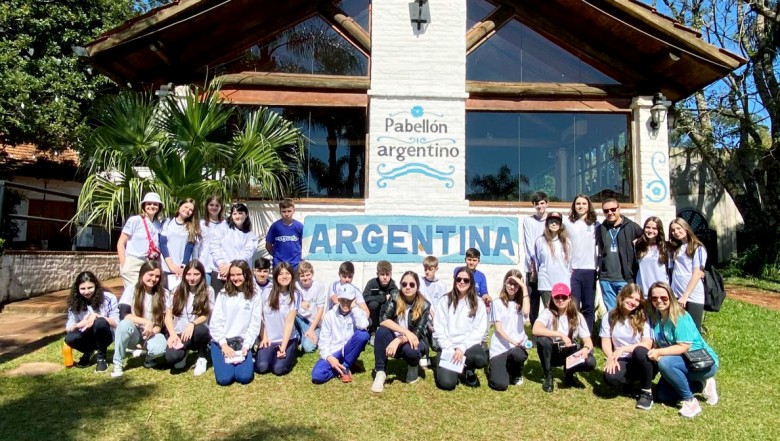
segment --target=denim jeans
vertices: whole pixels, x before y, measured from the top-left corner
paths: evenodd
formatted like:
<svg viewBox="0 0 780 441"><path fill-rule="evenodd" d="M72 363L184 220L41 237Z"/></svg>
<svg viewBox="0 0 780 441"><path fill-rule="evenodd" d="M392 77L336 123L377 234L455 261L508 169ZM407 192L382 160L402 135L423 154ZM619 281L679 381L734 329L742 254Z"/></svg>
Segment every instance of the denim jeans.
<svg viewBox="0 0 780 441"><path fill-rule="evenodd" d="M619 292L623 287L627 285L627 281L620 281L600 280L600 285L605 306L608 312L615 308L617 304L617 296Z"/></svg>
<svg viewBox="0 0 780 441"><path fill-rule="evenodd" d="M661 374L661 381L659 381L656 395L659 402L675 403L679 400L687 401L693 398L695 392L701 391L705 380L714 376L718 370L718 366L714 365L707 370L694 372L689 370L682 355L670 355L666 356L662 356L658 364L658 368Z"/></svg>
<svg viewBox="0 0 780 441"><path fill-rule="evenodd" d="M121 366L125 357L126 349L135 349L142 339L142 335L137 325L128 319L123 319L118 325L115 335L115 347L113 359L113 364ZM152 359L160 357L165 354L167 343L167 339L162 333L158 333L146 341L147 358Z"/></svg>
<svg viewBox="0 0 780 441"><path fill-rule="evenodd" d="M295 327L299 334L301 339L301 345L304 353L310 353L314 352L317 348L317 344L312 341L304 335L308 332L311 323L299 315L296 315L295 322ZM317 327L314 331L319 341L319 337L321 328Z"/></svg>
<svg viewBox="0 0 780 441"><path fill-rule="evenodd" d="M375 371L385 371L386 369L388 355L386 354L386 350L390 343L395 339L395 333L385 326L379 326L375 335L374 349L375 359ZM417 349L413 349L409 343L404 343L398 346L395 353L391 356L396 359L402 358L409 366L418 366L422 356L428 353L428 349L426 344L423 339L419 339L419 343Z"/></svg>
<svg viewBox="0 0 780 441"><path fill-rule="evenodd" d="M367 344L369 339L369 331L357 329L341 350L331 354L348 370L357 360ZM325 359L320 358L316 363L312 371L312 382L315 384L322 384L337 376L338 374Z"/></svg>

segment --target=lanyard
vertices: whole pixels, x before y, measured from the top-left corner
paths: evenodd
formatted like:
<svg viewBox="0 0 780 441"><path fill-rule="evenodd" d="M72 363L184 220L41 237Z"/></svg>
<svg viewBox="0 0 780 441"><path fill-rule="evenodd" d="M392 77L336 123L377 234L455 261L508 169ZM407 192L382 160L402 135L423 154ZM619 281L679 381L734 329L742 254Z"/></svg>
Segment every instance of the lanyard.
<svg viewBox="0 0 780 441"><path fill-rule="evenodd" d="M608 232L611 238L611 242L613 246L617 246L617 238L622 227L623 226L617 226L619 227L608 230ZM613 235L613 231L614 229L614 233Z"/></svg>

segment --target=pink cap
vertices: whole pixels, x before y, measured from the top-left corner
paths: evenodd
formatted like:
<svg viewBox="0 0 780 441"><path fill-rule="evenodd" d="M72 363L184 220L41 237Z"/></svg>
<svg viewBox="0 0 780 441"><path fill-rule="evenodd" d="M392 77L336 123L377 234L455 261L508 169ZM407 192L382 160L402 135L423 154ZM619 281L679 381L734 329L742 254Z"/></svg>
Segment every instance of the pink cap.
<svg viewBox="0 0 780 441"><path fill-rule="evenodd" d="M551 296L554 296L552 297L563 295L567 296L571 296L571 292L569 286L564 283L556 283L552 288Z"/></svg>

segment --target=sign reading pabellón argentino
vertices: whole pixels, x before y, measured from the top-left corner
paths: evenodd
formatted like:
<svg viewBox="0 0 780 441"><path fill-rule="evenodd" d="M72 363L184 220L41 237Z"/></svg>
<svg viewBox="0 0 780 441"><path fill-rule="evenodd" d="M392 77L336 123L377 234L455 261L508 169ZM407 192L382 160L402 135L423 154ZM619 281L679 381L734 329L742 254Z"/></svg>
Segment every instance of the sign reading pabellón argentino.
<svg viewBox="0 0 780 441"><path fill-rule="evenodd" d="M306 217L304 223L303 243L307 260L347 261L374 261L385 259L395 262L420 262L424 256L435 255L443 262L463 262L466 250L472 247L479 249L482 253L481 262L489 264L516 264L518 260L518 222L516 217L446 217L424 216L321 216L311 215Z"/></svg>
<svg viewBox="0 0 780 441"><path fill-rule="evenodd" d="M379 177L376 184L380 188L386 188L389 182L406 175L415 174L441 181L446 188L452 188L454 184L453 175L456 169L452 164L444 165L437 159L456 158L462 154L461 148L456 145L456 139L450 135L450 129L444 118L444 114L428 112L420 105L416 105L407 110L388 114L384 120L384 133L376 137L375 145L376 153L380 160L376 170Z"/></svg>

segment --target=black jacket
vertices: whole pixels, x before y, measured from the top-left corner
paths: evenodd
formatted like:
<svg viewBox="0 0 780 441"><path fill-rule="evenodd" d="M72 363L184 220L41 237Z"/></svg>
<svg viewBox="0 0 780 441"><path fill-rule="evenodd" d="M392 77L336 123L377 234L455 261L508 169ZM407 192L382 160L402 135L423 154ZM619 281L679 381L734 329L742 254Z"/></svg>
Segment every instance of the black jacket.
<svg viewBox="0 0 780 441"><path fill-rule="evenodd" d="M641 226L626 217L621 215L622 219L621 227L617 237L619 258L621 265L621 270L623 278L627 283L634 283L638 267L638 263L636 259L634 247L634 240L640 237L643 231ZM609 234L610 225L603 223L597 228L596 235L596 241L599 259L599 267L600 271L604 270L603 265L607 254L611 245L611 238Z"/></svg>
<svg viewBox="0 0 780 441"><path fill-rule="evenodd" d="M408 329L412 331L419 339L425 341L427 333L427 328L430 316L430 304L428 301L424 301L423 309L419 318L415 320L409 315ZM382 307L380 314L379 324L386 320L396 321L397 317L396 312L396 307L400 294L396 291L386 303Z"/></svg>
<svg viewBox="0 0 780 441"><path fill-rule="evenodd" d="M398 292L398 288L395 283L395 281L391 279L386 287L381 286L377 278L373 278L366 285L363 294L365 302L375 301L381 304L387 300L387 296Z"/></svg>

